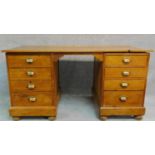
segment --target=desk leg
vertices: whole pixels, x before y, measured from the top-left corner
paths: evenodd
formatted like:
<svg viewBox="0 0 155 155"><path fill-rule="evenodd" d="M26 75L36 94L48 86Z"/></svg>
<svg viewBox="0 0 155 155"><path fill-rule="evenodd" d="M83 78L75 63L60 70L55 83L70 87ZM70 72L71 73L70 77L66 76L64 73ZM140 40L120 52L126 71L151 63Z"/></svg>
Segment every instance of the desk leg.
<svg viewBox="0 0 155 155"><path fill-rule="evenodd" d="M53 121L57 118L55 117L48 117L48 120Z"/></svg>
<svg viewBox="0 0 155 155"><path fill-rule="evenodd" d="M12 117L13 120L16 121L20 120L22 118L18 117Z"/></svg>

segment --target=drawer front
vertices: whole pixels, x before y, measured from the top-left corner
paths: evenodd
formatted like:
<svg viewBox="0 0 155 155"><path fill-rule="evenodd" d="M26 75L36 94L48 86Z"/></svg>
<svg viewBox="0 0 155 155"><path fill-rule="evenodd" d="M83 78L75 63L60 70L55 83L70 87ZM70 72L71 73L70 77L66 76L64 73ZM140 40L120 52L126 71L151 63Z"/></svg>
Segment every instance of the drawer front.
<svg viewBox="0 0 155 155"><path fill-rule="evenodd" d="M48 106L52 105L52 94L49 92L38 93L36 92L27 93L22 92L20 93L14 93L11 95L12 99L12 105L15 106Z"/></svg>
<svg viewBox="0 0 155 155"><path fill-rule="evenodd" d="M104 90L144 90L145 88L145 80L105 80L104 83Z"/></svg>
<svg viewBox="0 0 155 155"><path fill-rule="evenodd" d="M142 91L104 91L103 100L103 106L112 107L134 107L143 106L144 98L144 92Z"/></svg>
<svg viewBox="0 0 155 155"><path fill-rule="evenodd" d="M13 81L11 79L10 83L10 87L13 92L26 91L52 91L52 81L48 80L35 80L29 81L28 80L18 81L20 80L16 81L17 80Z"/></svg>
<svg viewBox="0 0 155 155"><path fill-rule="evenodd" d="M9 76L11 80L30 80L39 79L43 79L50 80L51 78L51 69L49 68L32 68L28 69L30 68L24 69L16 68L13 68L9 69Z"/></svg>
<svg viewBox="0 0 155 155"><path fill-rule="evenodd" d="M145 68L105 68L105 78L144 78L146 77L147 69Z"/></svg>
<svg viewBox="0 0 155 155"><path fill-rule="evenodd" d="M135 55L136 56L132 55L134 56L130 55L108 55L110 56L105 56L105 66L108 67L146 67L147 65L148 59L148 55L143 55L139 56Z"/></svg>
<svg viewBox="0 0 155 155"><path fill-rule="evenodd" d="M8 55L7 58L8 63L8 67L50 67L51 65L51 58L50 54L46 55L38 55L28 54L26 55Z"/></svg>

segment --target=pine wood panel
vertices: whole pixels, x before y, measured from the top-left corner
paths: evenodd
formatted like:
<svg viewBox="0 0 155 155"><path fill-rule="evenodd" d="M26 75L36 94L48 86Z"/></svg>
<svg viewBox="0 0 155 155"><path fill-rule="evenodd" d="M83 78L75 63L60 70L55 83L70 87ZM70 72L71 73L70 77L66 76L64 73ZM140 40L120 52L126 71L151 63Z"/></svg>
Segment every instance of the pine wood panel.
<svg viewBox="0 0 155 155"><path fill-rule="evenodd" d="M10 87L12 88L12 92L28 91L30 92L35 91L52 91L53 82L50 80L11 80L10 83ZM29 89L29 85L32 86L30 85L34 86L34 88L32 87L33 88L30 87Z"/></svg>
<svg viewBox="0 0 155 155"><path fill-rule="evenodd" d="M89 46L91 45L87 46L81 45L77 46L73 45L67 46L58 45L56 46L46 45L44 46L23 46L11 49L3 50L1 51L4 52L14 53L34 52L38 52L36 53L42 52L46 52L61 53L65 52L66 53L74 53L78 52L81 53L94 52L92 53L99 52L131 52L149 52L153 50L148 49L144 49L130 46L122 45L109 45Z"/></svg>
<svg viewBox="0 0 155 155"><path fill-rule="evenodd" d="M60 98L60 88L59 84L60 86L59 81L59 59L57 59L57 55L56 57L53 53L51 56L52 62L53 60L53 64L51 68L51 69L53 73L53 77L52 77L54 82L53 85L53 102L56 106L57 105Z"/></svg>
<svg viewBox="0 0 155 155"><path fill-rule="evenodd" d="M103 83L104 87L104 90L144 90L145 88L145 80L140 80L141 79L137 80L104 80L104 85ZM122 85L123 83L127 84L127 87L123 87Z"/></svg>
<svg viewBox="0 0 155 155"><path fill-rule="evenodd" d="M11 116L20 116L18 117L23 116L48 116L46 117L50 116L54 116L55 117L57 113L56 107L54 106L34 106L36 107L32 106L18 106L20 107L15 106L11 106L9 110Z"/></svg>
<svg viewBox="0 0 155 155"><path fill-rule="evenodd" d="M53 105L52 100L52 96L51 92L30 92L32 93L28 92L22 92L20 93L13 93L11 94L12 98L12 106L48 106ZM36 98L36 101L30 101L30 97L32 97Z"/></svg>
<svg viewBox="0 0 155 155"><path fill-rule="evenodd" d="M147 65L148 60L148 56L146 54L144 55L133 55L129 54L131 55L109 55L105 56L105 60L104 61L105 67L146 67ZM127 60L130 62L125 62L125 60Z"/></svg>
<svg viewBox="0 0 155 155"><path fill-rule="evenodd" d="M143 106L144 94L144 92L142 91L104 91L103 96L103 103L102 105L106 107L139 107ZM124 102L123 103L120 99L120 97L121 97L124 96L128 99Z"/></svg>
<svg viewBox="0 0 155 155"><path fill-rule="evenodd" d="M51 59L50 54L40 54L36 55L32 54L26 54L18 55L8 54L7 60L8 62L8 67L32 67L30 68L35 67L50 67L51 65ZM33 61L30 63L28 63L27 60L30 59Z"/></svg>
<svg viewBox="0 0 155 155"><path fill-rule="evenodd" d="M100 107L100 114L101 118L103 116L141 116L145 114L145 108L143 107Z"/></svg>
<svg viewBox="0 0 155 155"><path fill-rule="evenodd" d="M9 71L9 75L11 80L37 80L35 79L41 80L39 79L46 80L51 80L52 75L51 73L51 69L49 68L10 68ZM34 72L34 75L32 76L28 76L27 73L29 72Z"/></svg>
<svg viewBox="0 0 155 155"><path fill-rule="evenodd" d="M105 74L104 72L105 78L122 78L126 79L131 78L145 78L147 74L147 68L105 68ZM123 73L124 72L129 72L129 75L128 76L124 76Z"/></svg>

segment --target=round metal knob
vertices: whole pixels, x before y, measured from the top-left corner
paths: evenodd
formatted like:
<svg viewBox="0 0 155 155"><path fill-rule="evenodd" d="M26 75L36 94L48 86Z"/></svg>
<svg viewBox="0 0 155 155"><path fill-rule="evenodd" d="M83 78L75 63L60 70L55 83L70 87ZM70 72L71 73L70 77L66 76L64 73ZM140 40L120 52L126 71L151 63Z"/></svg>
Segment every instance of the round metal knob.
<svg viewBox="0 0 155 155"><path fill-rule="evenodd" d="M127 101L127 97L125 96L120 96L120 101L122 102L126 102Z"/></svg>
<svg viewBox="0 0 155 155"><path fill-rule="evenodd" d="M27 57L26 62L30 64L33 63L33 59L32 58L28 58Z"/></svg>
<svg viewBox="0 0 155 155"><path fill-rule="evenodd" d="M36 102L37 99L35 98L37 97L31 96L27 99L31 102Z"/></svg>
<svg viewBox="0 0 155 155"><path fill-rule="evenodd" d="M123 71L122 74L124 76L129 76L130 74L130 72L128 71Z"/></svg>
<svg viewBox="0 0 155 155"><path fill-rule="evenodd" d="M123 82L123 83L120 84L122 88L127 88L128 87L128 83Z"/></svg>
<svg viewBox="0 0 155 155"><path fill-rule="evenodd" d="M34 89L35 87L35 85L31 83L29 83L27 87L29 88L27 89Z"/></svg>
<svg viewBox="0 0 155 155"><path fill-rule="evenodd" d="M126 64L130 63L130 59L129 58L125 58L121 61L124 61L122 62Z"/></svg>
<svg viewBox="0 0 155 155"><path fill-rule="evenodd" d="M29 76L33 76L34 74L34 72L32 71L28 71L27 74Z"/></svg>

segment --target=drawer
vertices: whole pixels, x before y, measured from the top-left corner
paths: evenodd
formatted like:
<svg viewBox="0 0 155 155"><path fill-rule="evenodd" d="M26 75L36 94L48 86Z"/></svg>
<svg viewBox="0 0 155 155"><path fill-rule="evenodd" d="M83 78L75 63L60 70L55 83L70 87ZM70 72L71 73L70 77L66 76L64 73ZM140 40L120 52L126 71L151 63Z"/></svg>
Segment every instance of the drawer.
<svg viewBox="0 0 155 155"><path fill-rule="evenodd" d="M22 55L7 55L8 68L9 67L50 67L51 65L51 58L50 54L42 55L44 54L37 55L29 54L26 54Z"/></svg>
<svg viewBox="0 0 155 155"><path fill-rule="evenodd" d="M104 91L103 100L103 106L112 107L134 107L143 106L144 98L144 91Z"/></svg>
<svg viewBox="0 0 155 155"><path fill-rule="evenodd" d="M145 88L145 80L105 80L104 83L104 90L144 90Z"/></svg>
<svg viewBox="0 0 155 155"><path fill-rule="evenodd" d="M14 93L11 95L12 101L12 105L15 106L48 106L52 105L52 93L50 92L33 92L29 93L25 92L25 93L23 92L21 93Z"/></svg>
<svg viewBox="0 0 155 155"><path fill-rule="evenodd" d="M18 80L12 81L11 79L10 84L11 91L15 92L22 91L52 91L52 83L53 85L52 81L48 80L31 80L33 81L24 80L18 81L20 80L16 81Z"/></svg>
<svg viewBox="0 0 155 155"><path fill-rule="evenodd" d="M42 79L51 80L51 68L22 68L24 69L20 68L12 68L10 69L9 70L9 76L11 80L27 80Z"/></svg>
<svg viewBox="0 0 155 155"><path fill-rule="evenodd" d="M105 58L105 67L146 67L148 62L148 54L144 55L106 55Z"/></svg>
<svg viewBox="0 0 155 155"><path fill-rule="evenodd" d="M147 68L105 68L105 73L104 71L105 78L145 78L147 73Z"/></svg>

